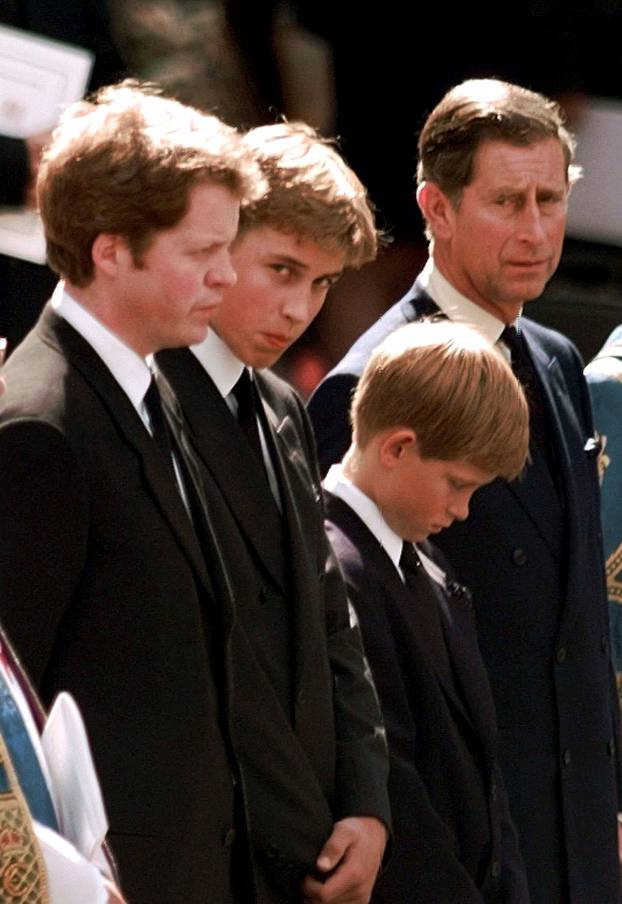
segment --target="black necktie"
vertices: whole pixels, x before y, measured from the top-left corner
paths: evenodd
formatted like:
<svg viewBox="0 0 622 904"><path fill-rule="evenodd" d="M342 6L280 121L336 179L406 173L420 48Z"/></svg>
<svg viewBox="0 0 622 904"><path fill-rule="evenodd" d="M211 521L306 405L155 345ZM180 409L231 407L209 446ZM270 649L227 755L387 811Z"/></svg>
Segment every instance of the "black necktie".
<svg viewBox="0 0 622 904"><path fill-rule="evenodd" d="M165 415L156 376L152 374L151 382L144 398L144 405L149 415L153 440L162 452L177 489L180 493L191 520L198 532L202 521L206 516L204 504L188 466L180 438L176 436ZM179 470L174 467L176 463Z"/></svg>
<svg viewBox="0 0 622 904"><path fill-rule="evenodd" d="M254 385L246 366L242 372L232 391L236 399L238 407L237 420L247 439L263 466L264 461L257 419L257 405Z"/></svg>
<svg viewBox="0 0 622 904"><path fill-rule="evenodd" d="M150 385L144 398L144 405L148 413L151 427L152 437L165 456L172 469L173 467L172 453L173 447L170 429L163 410L160 393L157 384L156 376L152 373Z"/></svg>
<svg viewBox="0 0 622 904"><path fill-rule="evenodd" d="M422 566L421 561L412 543L404 541L399 562L400 568L403 574L406 585L412 589L417 585L420 577L419 573Z"/></svg>
<svg viewBox="0 0 622 904"><path fill-rule="evenodd" d="M541 388L532 363L527 351L523 337L520 331L513 326L505 326L500 338L510 350L512 369L525 391L530 413L530 423L531 437L533 442L545 456L552 474L555 473L553 452L550 444L546 410Z"/></svg>
<svg viewBox="0 0 622 904"><path fill-rule="evenodd" d="M404 582L413 595L411 615L416 627L419 641L428 654L429 661L448 684L455 688L454 676L441 621L441 613L440 600L433 581L421 561L413 544L404 541L400 558L400 568L404 577Z"/></svg>
<svg viewBox="0 0 622 904"><path fill-rule="evenodd" d="M413 603L411 614L416 626L419 639L434 666L444 677L447 682L453 685L453 673L441 624L440 603L432 584L432 579L422 564L413 544L405 540L399 562L406 586L413 593Z"/></svg>

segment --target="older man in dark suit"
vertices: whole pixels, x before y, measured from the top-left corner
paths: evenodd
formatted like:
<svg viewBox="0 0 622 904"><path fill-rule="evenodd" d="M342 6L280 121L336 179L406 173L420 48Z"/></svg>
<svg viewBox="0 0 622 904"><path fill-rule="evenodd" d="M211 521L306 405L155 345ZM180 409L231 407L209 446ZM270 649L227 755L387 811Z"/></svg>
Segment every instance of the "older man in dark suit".
<svg viewBox="0 0 622 904"><path fill-rule="evenodd" d="M618 711L610 659L594 436L589 400L578 353L567 339L520 316L523 304L539 295L558 264L563 241L568 193L574 176L573 145L555 105L533 92L495 80L473 80L453 88L428 117L419 140L418 198L431 240L430 259L409 293L372 326L318 388L309 406L323 467L341 458L349 443L349 397L373 348L397 326L435 312L472 325L501 348L526 387L531 407L531 462L520 482L496 481L476 496L468 523L455 525L440 535L437 542L473 593L481 648L491 679L499 720L499 756L526 863L532 901L542 904L618 902L620 892L616 820L619 801Z"/></svg>
<svg viewBox="0 0 622 904"><path fill-rule="evenodd" d="M112 842L128 897L135 904L248 900L232 883L246 881L243 811L231 733L227 648L231 599L215 541L201 510L201 495L184 442L168 428L148 359L160 347L201 340L225 286L235 281L228 250L237 228L240 199L258 173L239 146L237 135L219 121L128 84L104 90L94 103L74 105L65 115L39 171L39 196L51 264L63 278L36 326L6 366L7 389L0 413L0 606L8 631L47 704L59 689L70 689L84 712L109 812Z"/></svg>
<svg viewBox="0 0 622 904"><path fill-rule="evenodd" d="M222 309L205 341L189 350L166 351L157 360L176 391L189 425L193 443L214 490L207 500L233 582L238 621L233 635L234 687L238 700L239 755L247 793L249 833L256 861L261 901L279 904L296 901L366 904L382 857L389 818L386 783L387 759L381 719L354 617L348 612L343 585L324 533L322 499L312 434L302 403L290 386L266 370L308 325L346 264L359 264L374 254L377 238L363 186L334 151L305 126L283 124L252 130L243 140L256 154L269 186L263 198L245 208L232 256L239 281L226 292Z"/></svg>

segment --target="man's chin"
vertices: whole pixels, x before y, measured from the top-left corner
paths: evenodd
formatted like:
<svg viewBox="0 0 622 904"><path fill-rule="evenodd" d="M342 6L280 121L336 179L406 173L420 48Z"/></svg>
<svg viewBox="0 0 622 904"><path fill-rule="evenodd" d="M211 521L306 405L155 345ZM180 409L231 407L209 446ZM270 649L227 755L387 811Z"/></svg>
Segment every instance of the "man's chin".
<svg viewBox="0 0 622 904"><path fill-rule="evenodd" d="M546 277L530 278L526 277L522 280L515 281L511 287L508 287L508 302L514 304L521 304L538 299L543 293L549 281L550 277L548 274Z"/></svg>

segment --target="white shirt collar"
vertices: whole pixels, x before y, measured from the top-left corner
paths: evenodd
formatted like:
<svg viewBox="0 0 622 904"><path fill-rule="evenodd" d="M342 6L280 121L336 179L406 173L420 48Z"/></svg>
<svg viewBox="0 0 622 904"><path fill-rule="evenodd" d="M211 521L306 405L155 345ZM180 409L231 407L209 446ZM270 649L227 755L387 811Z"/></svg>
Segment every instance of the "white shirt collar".
<svg viewBox="0 0 622 904"><path fill-rule="evenodd" d="M210 376L220 393L225 398L229 395L241 375L245 365L237 358L226 344L217 334L214 330L210 328L206 337L201 344L191 346L190 350Z"/></svg>
<svg viewBox="0 0 622 904"><path fill-rule="evenodd" d="M442 274L430 256L419 278L420 283L433 300L447 317L454 322L464 324L473 328L486 338L492 345L497 343L505 326L503 322L493 315L461 294Z"/></svg>
<svg viewBox="0 0 622 904"><path fill-rule="evenodd" d="M56 287L50 302L55 313L71 325L89 344L108 368L129 399L132 404L142 418L142 404L151 379L150 364L153 358L143 359L89 311L72 297L66 290L64 282L60 281Z"/></svg>
<svg viewBox="0 0 622 904"><path fill-rule="evenodd" d="M342 464L336 464L331 466L323 482L323 486L326 490L344 501L358 516L372 533L393 563L403 581L403 575L399 565L403 546L406 541L397 535L387 523L377 505L344 475ZM442 569L419 548L417 544L413 544L425 570L430 577L444 588L446 580L446 576Z"/></svg>
<svg viewBox="0 0 622 904"><path fill-rule="evenodd" d="M323 482L325 489L334 495L342 499L359 517L378 541L393 563L400 574L399 563L403 544L403 540L390 528L376 504L344 475L341 463L331 466Z"/></svg>

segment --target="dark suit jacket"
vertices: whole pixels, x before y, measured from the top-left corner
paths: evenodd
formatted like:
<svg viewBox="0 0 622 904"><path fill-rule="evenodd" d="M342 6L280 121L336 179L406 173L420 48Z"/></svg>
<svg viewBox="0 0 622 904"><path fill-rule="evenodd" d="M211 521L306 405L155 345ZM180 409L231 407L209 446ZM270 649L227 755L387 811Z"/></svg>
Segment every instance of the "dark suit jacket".
<svg viewBox="0 0 622 904"><path fill-rule="evenodd" d="M234 665L236 743L246 794L251 838L256 856L261 902L297 900L297 884L312 865L335 820L351 815L374 815L388 823L386 747L373 688L366 673L358 629L351 624L342 581L323 529L323 505L310 428L302 404L289 386L267 371L255 374L263 403L284 512L281 518L260 463L215 385L191 351L177 350L158 354L158 363L171 383L187 418L191 437L213 492L208 501L233 583L237 617L231 645Z"/></svg>
<svg viewBox="0 0 622 904"><path fill-rule="evenodd" d="M230 834L233 822L232 772L227 751L227 721L218 700L227 696L218 651L227 647L228 600L220 572L211 561L208 575L203 555L163 454L149 436L131 403L93 349L65 322L46 307L39 323L6 366L7 391L0 404L0 615L46 704L59 689L69 689L82 707L110 818L110 840L118 860L123 885L132 904L161 904L233 900L229 884Z"/></svg>
<svg viewBox="0 0 622 904"><path fill-rule="evenodd" d="M327 531L345 577L349 595L359 618L364 644L381 701L391 756L390 791L395 837L393 857L375 889L374 902L390 904L464 904L499 901L523 904L529 900L526 879L495 754L496 726L491 692L477 645L474 614L467 594L449 596L430 580L440 608L444 635L455 680L441 672L420 636L413 607L427 604L402 582L391 560L364 523L344 501L327 493ZM424 552L433 555L430 545L423 544Z"/></svg>
<svg viewBox="0 0 622 904"><path fill-rule="evenodd" d="M441 533L436 541L474 595L480 646L491 680L499 720L499 756L529 878L532 901L547 904L563 900L578 904L607 904L619 901L619 872L616 848L616 810L618 806L618 711L610 661L607 613L592 420L580 359L572 344L559 334L523 318L523 334L543 391L561 496L557 492L537 451L524 477L510 484L499 479L474 495L469 519ZM319 387L308 405L323 466L338 459L349 444L348 408L350 395L373 348L391 331L430 310L430 299L418 287L393 306L356 344Z"/></svg>

